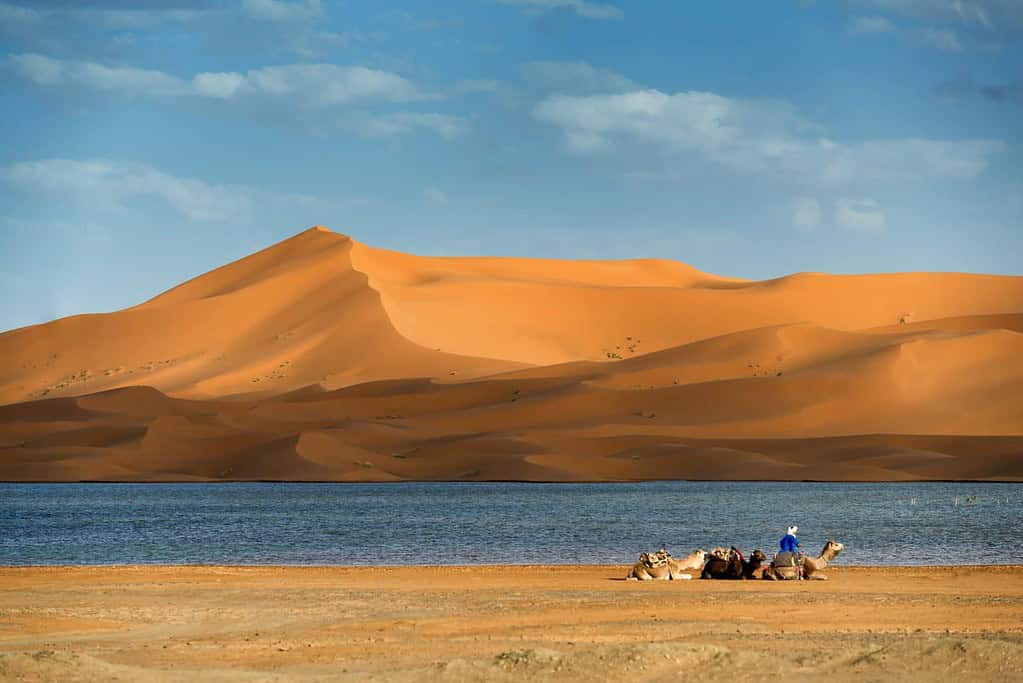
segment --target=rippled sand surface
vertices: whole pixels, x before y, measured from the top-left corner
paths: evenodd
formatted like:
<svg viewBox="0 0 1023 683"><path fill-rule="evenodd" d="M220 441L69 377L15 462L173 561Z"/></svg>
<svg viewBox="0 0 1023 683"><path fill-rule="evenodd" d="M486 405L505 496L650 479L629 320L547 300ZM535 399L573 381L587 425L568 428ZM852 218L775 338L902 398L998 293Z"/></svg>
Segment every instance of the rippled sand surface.
<svg viewBox="0 0 1023 683"><path fill-rule="evenodd" d="M1023 672L1023 567L835 568L827 582L624 582L625 566L399 567L382 569L334 567L157 567L0 568L0 679L9 680L433 680L661 680L724 675L735 681L794 675L800 680L1020 680Z"/></svg>

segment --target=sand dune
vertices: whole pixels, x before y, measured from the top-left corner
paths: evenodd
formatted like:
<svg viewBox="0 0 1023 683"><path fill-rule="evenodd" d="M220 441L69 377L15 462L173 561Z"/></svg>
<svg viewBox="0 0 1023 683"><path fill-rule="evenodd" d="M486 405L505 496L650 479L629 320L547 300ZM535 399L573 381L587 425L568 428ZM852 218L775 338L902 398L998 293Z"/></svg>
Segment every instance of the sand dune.
<svg viewBox="0 0 1023 683"><path fill-rule="evenodd" d="M802 274L761 282L721 278L669 260L571 261L500 258L427 258L375 249L317 227L241 260L200 276L138 306L110 314L77 316L0 335L0 480L127 480L258 479L313 480L486 479L577 480L677 478L887 480L910 479L1023 479L1023 277L931 273L847 276Z"/></svg>

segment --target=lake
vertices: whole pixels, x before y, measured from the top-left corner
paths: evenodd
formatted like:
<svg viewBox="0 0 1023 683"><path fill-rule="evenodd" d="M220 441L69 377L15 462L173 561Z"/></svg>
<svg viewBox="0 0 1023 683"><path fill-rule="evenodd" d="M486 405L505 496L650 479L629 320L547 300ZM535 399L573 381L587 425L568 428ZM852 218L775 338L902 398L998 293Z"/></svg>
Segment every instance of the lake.
<svg viewBox="0 0 1023 683"><path fill-rule="evenodd" d="M341 484L255 483L179 484L0 484L0 565L131 564L284 564L291 565L632 563L640 551L657 549L663 542L676 556L717 545L735 545L747 551L760 547L772 554L787 526L798 523L803 550L816 554L830 537L847 544L838 564L1023 564L1023 484L924 483L854 484L822 483L653 482L630 484L431 483Z"/></svg>

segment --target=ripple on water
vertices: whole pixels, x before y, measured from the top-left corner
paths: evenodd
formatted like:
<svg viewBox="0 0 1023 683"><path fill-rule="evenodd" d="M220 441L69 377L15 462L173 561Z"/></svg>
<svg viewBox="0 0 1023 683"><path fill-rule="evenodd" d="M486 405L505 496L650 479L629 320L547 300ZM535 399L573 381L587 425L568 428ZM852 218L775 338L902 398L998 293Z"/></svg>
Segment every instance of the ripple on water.
<svg viewBox="0 0 1023 683"><path fill-rule="evenodd" d="M1023 527L1023 484L912 483L867 484L706 482L653 482L633 484L419 483L382 484L0 484L0 564L434 564L629 563L641 552L664 544L677 554L722 544L773 551L787 526L798 523L804 550L817 552L830 537L847 543L839 563L925 565L930 564L1023 563L1023 547L1018 542L1018 530Z"/></svg>

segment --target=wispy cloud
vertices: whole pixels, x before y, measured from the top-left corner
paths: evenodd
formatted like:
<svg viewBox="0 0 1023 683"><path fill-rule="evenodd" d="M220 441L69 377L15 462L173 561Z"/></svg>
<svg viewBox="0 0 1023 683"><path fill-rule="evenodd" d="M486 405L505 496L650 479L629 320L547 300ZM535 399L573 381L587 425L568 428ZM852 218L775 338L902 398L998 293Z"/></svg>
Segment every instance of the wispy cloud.
<svg viewBox="0 0 1023 683"><path fill-rule="evenodd" d="M11 56L8 63L15 73L37 85L48 87L75 86L135 96L168 97L198 97L224 101L256 97L285 99L302 108L319 108L343 105L362 100L373 100L389 102L409 102L428 98L413 83L395 73L358 66L340 66L332 64L296 64L264 67L243 72L202 72L186 80L164 72L125 66L108 66L96 63L56 59L42 55L29 53Z"/></svg>
<svg viewBox="0 0 1023 683"><path fill-rule="evenodd" d="M175 176L148 165L122 160L93 159L85 160L63 159L45 159L17 163L0 169L0 180L19 191L43 195L101 210L124 210L134 200L156 201L189 219L199 221L226 221L250 215L260 207L282 202L307 208L319 207L323 202L311 196L266 192L239 185L212 184L197 179Z"/></svg>
<svg viewBox="0 0 1023 683"><path fill-rule="evenodd" d="M328 19L319 0L232 0L228 2L92 2L42 2L18 4L0 1L0 33L10 36L20 45L35 49L51 50L64 42L61 37L73 35L75 44L94 41L97 47L108 48L126 39L124 32L174 32L182 36L203 36L220 49L248 52L257 46L259 53L289 53L308 59L320 59L332 51L346 47L360 34L327 30Z"/></svg>
<svg viewBox="0 0 1023 683"><path fill-rule="evenodd" d="M874 16L854 17L849 25L848 32L853 35L875 35L894 32L895 28L894 24L888 19L884 17Z"/></svg>
<svg viewBox="0 0 1023 683"><path fill-rule="evenodd" d="M271 21L305 21L322 17L322 9L320 0L309 0L290 2L283 0L242 0L241 7L246 13L255 18Z"/></svg>
<svg viewBox="0 0 1023 683"><path fill-rule="evenodd" d="M60 60L33 53L12 55L6 64L14 73L38 86L49 87L59 87L71 85L134 96L174 97L195 94L189 83L164 72L123 66L111 67L96 63Z"/></svg>
<svg viewBox="0 0 1023 683"><path fill-rule="evenodd" d="M853 231L877 233L884 231L886 224L886 216L881 206L876 200L868 198L857 199L841 198L836 201L834 211L834 220L836 225L841 228Z"/></svg>
<svg viewBox="0 0 1023 683"><path fill-rule="evenodd" d="M1015 0L853 0L858 4L872 6L879 9L895 12L928 20L937 19L956 22L969 26L975 26L990 29L1006 24L1023 25L1023 4Z"/></svg>
<svg viewBox="0 0 1023 683"><path fill-rule="evenodd" d="M580 94L625 92L641 89L639 85L625 76L610 70L599 68L583 61L538 61L522 64L519 69L526 81L549 91Z"/></svg>
<svg viewBox="0 0 1023 683"><path fill-rule="evenodd" d="M465 118L437 112L407 111L373 111L380 108L443 99L444 95L427 92L409 80L393 72L359 66L342 66L331 64L295 64L264 67L243 72L205 72L182 78L161 71L60 59L30 53L11 56L7 62L8 69L39 87L48 89L79 88L128 97L201 100L217 106L228 106L251 116L261 115L272 108L279 112L299 112L316 116L315 127L321 130L330 128L333 117L337 127L368 137L383 137L426 131L452 141L466 134L470 126ZM489 89L490 82L476 81L468 85L464 82L454 90L463 92Z"/></svg>
<svg viewBox="0 0 1023 683"><path fill-rule="evenodd" d="M971 97L982 98L991 102L1002 103L1013 103L1018 104L1023 103L1023 81L1011 83L979 83L970 78L946 81L940 84L935 88L935 92L940 96L952 99L959 99Z"/></svg>
<svg viewBox="0 0 1023 683"><path fill-rule="evenodd" d="M807 232L812 232L820 225L821 219L821 208L820 203L817 199L801 197L794 200L792 204L792 219L794 224L800 231Z"/></svg>
<svg viewBox="0 0 1023 683"><path fill-rule="evenodd" d="M953 53L958 53L963 51L963 47L956 32L952 30L927 27L919 31L920 38L927 44L944 52Z"/></svg>
<svg viewBox="0 0 1023 683"><path fill-rule="evenodd" d="M419 130L425 130L433 133L446 140L453 141L467 134L470 127L468 121L461 117L433 112L394 112L390 113L358 115L339 123L341 127L351 130L364 137L373 138L386 138L410 134Z"/></svg>
<svg viewBox="0 0 1023 683"><path fill-rule="evenodd" d="M643 144L651 153L680 160L702 159L742 173L781 174L802 182L828 184L868 181L901 182L908 178L971 178L988 167L990 158L1004 149L1002 142L985 139L958 140L900 139L846 143L818 135L818 129L787 102L776 100L748 100L729 98L707 92L682 92L671 94L649 89L625 94L580 96L558 94L547 97L534 107L533 116L539 121L559 128L569 150L581 154L594 154L632 149Z"/></svg>
<svg viewBox="0 0 1023 683"><path fill-rule="evenodd" d="M520 6L528 11L541 12L561 9L570 10L581 17L598 20L619 20L624 18L624 12L618 7L609 4L592 2L584 0L497 0L502 4Z"/></svg>
<svg viewBox="0 0 1023 683"><path fill-rule="evenodd" d="M36 9L32 8L0 3L0 25L17 26L23 27L41 21L43 17L43 13Z"/></svg>

